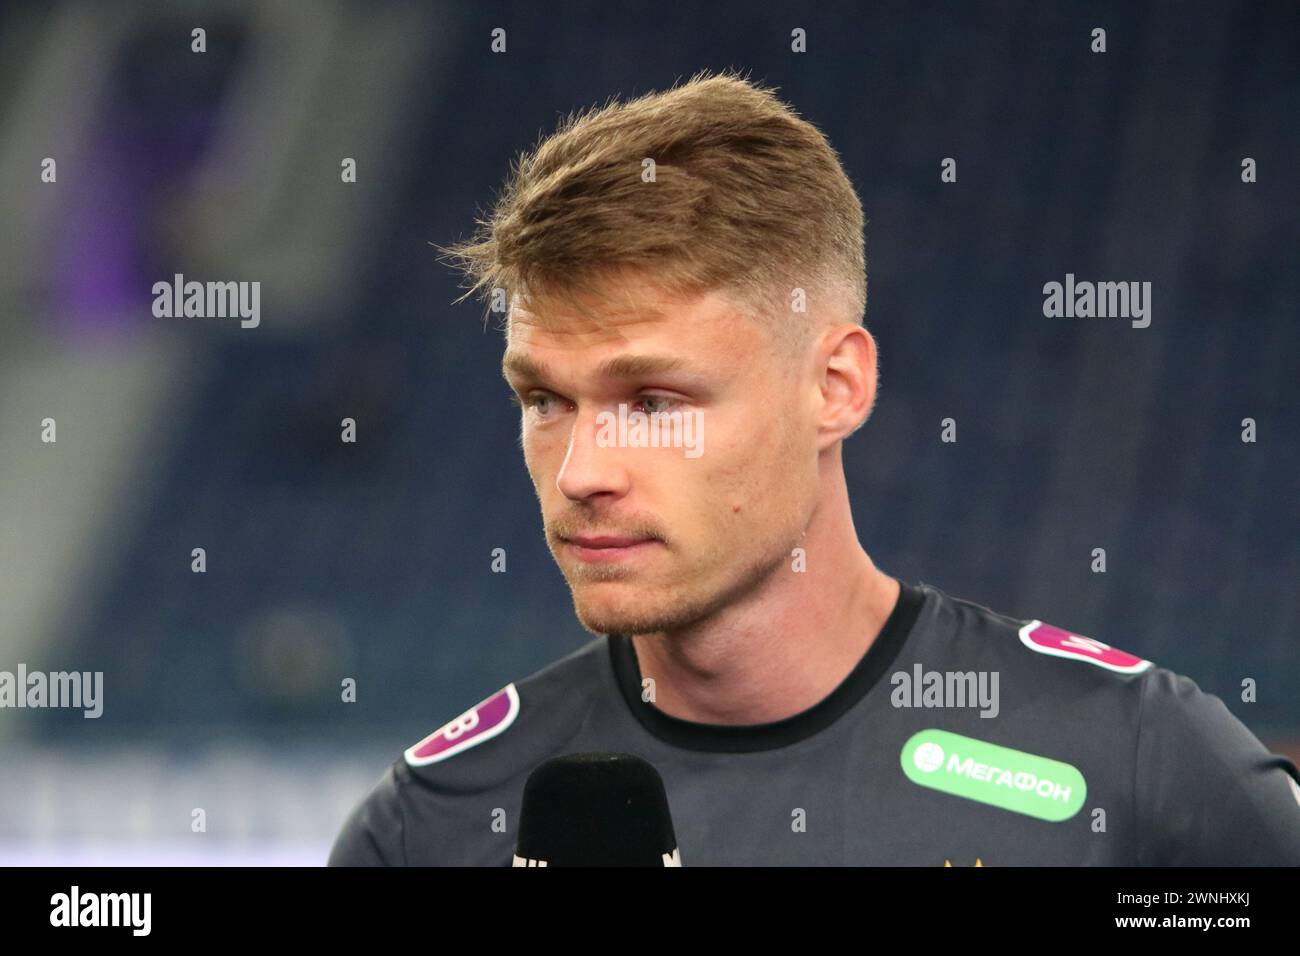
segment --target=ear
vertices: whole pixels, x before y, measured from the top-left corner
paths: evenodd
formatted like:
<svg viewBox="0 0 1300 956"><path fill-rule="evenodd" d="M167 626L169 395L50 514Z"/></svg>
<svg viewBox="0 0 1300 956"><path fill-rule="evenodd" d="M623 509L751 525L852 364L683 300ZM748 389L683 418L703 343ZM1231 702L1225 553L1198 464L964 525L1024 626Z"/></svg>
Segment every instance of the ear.
<svg viewBox="0 0 1300 956"><path fill-rule="evenodd" d="M818 451L822 450L848 437L864 424L873 409L877 387L877 352L875 340L861 325L843 324L828 330L818 343L817 351L822 400L819 418Z"/></svg>

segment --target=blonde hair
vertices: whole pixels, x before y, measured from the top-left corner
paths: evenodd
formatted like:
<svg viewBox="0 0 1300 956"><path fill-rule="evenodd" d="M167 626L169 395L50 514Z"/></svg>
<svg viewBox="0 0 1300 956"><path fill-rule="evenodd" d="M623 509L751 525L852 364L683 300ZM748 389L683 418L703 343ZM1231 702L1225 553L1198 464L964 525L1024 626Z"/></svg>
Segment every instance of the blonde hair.
<svg viewBox="0 0 1300 956"><path fill-rule="evenodd" d="M821 132L765 88L729 71L714 76L704 72L669 90L569 115L554 133L515 160L498 200L471 240L439 249L472 281L463 298L502 288L510 302L518 295L530 311L541 311L545 301L578 304L578 295L597 294L613 273L635 269L669 292L689 298L716 290L753 309L783 341L801 340L810 318L792 311L794 289L805 289L809 313L832 312L860 324L867 300L862 205L834 150ZM643 175L645 160L653 160L654 181Z"/></svg>

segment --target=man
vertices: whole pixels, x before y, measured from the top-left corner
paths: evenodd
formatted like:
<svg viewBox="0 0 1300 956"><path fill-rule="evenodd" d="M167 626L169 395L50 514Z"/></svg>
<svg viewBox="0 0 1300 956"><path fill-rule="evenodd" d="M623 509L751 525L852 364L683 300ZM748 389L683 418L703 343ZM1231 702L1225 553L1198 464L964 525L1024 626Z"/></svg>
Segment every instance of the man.
<svg viewBox="0 0 1300 956"><path fill-rule="evenodd" d="M330 864L510 865L524 780L546 758L572 752L631 752L646 758L664 778L683 864L1115 865L1300 863L1300 789L1294 764L1270 753L1221 703L1188 680L1100 642L1038 621L1018 620L883 573L859 544L852 521L840 446L869 417L877 392L877 345L862 325L866 288L861 205L830 144L770 92L734 75L700 76L674 89L571 118L516 166L504 195L474 240L449 249L474 280L470 291L510 299L503 372L521 405L521 442L553 555L571 588L577 618L597 637L567 657L487 698L407 750L345 823ZM650 442L651 420L681 439Z"/></svg>

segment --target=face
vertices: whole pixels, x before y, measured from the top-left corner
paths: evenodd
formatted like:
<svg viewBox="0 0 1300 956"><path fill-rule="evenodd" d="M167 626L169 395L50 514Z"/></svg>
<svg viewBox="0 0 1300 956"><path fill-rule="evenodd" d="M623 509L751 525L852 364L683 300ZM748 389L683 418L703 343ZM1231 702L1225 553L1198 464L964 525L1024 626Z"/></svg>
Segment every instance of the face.
<svg viewBox="0 0 1300 956"><path fill-rule="evenodd" d="M716 293L682 301L632 279L636 311L600 312L604 330L574 310L543 318L518 307L511 312L502 371L522 405L521 439L527 466L541 506L547 542L570 587L578 619L590 632L641 634L674 630L705 619L760 587L769 576L787 568L815 506L818 478L815 415L817 384L798 357L780 354L768 331ZM677 411L697 422L694 449L620 438L615 424L622 403L627 417Z"/></svg>

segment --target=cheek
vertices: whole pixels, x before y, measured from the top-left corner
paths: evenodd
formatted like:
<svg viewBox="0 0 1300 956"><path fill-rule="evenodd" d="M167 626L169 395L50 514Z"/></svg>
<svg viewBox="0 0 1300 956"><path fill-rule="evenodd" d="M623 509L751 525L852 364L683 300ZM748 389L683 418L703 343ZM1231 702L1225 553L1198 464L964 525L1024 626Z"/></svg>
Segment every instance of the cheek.
<svg viewBox="0 0 1300 956"><path fill-rule="evenodd" d="M530 477L539 500L544 500L549 491L554 491L556 487L556 477L558 465L553 465L549 452L534 441L525 440L523 444L523 453L524 463Z"/></svg>
<svg viewBox="0 0 1300 956"><path fill-rule="evenodd" d="M520 434L520 442L526 467L539 478L544 477L544 473L552 475L557 473L563 458L564 447L558 444L555 435L543 430L522 428Z"/></svg>
<svg viewBox="0 0 1300 956"><path fill-rule="evenodd" d="M778 479L773 474L774 467L779 467L779 457L768 448L772 437L754 433L714 438L706 446L708 451L700 460L703 465L693 482L699 496L699 506L706 514L706 523L731 530L755 518L769 494L768 483Z"/></svg>
<svg viewBox="0 0 1300 956"><path fill-rule="evenodd" d="M801 431L790 422L771 421L736 437L720 455L705 487L710 496L714 519L733 534L754 531L766 525L788 523L790 511L806 477L800 469L804 454L799 444Z"/></svg>

